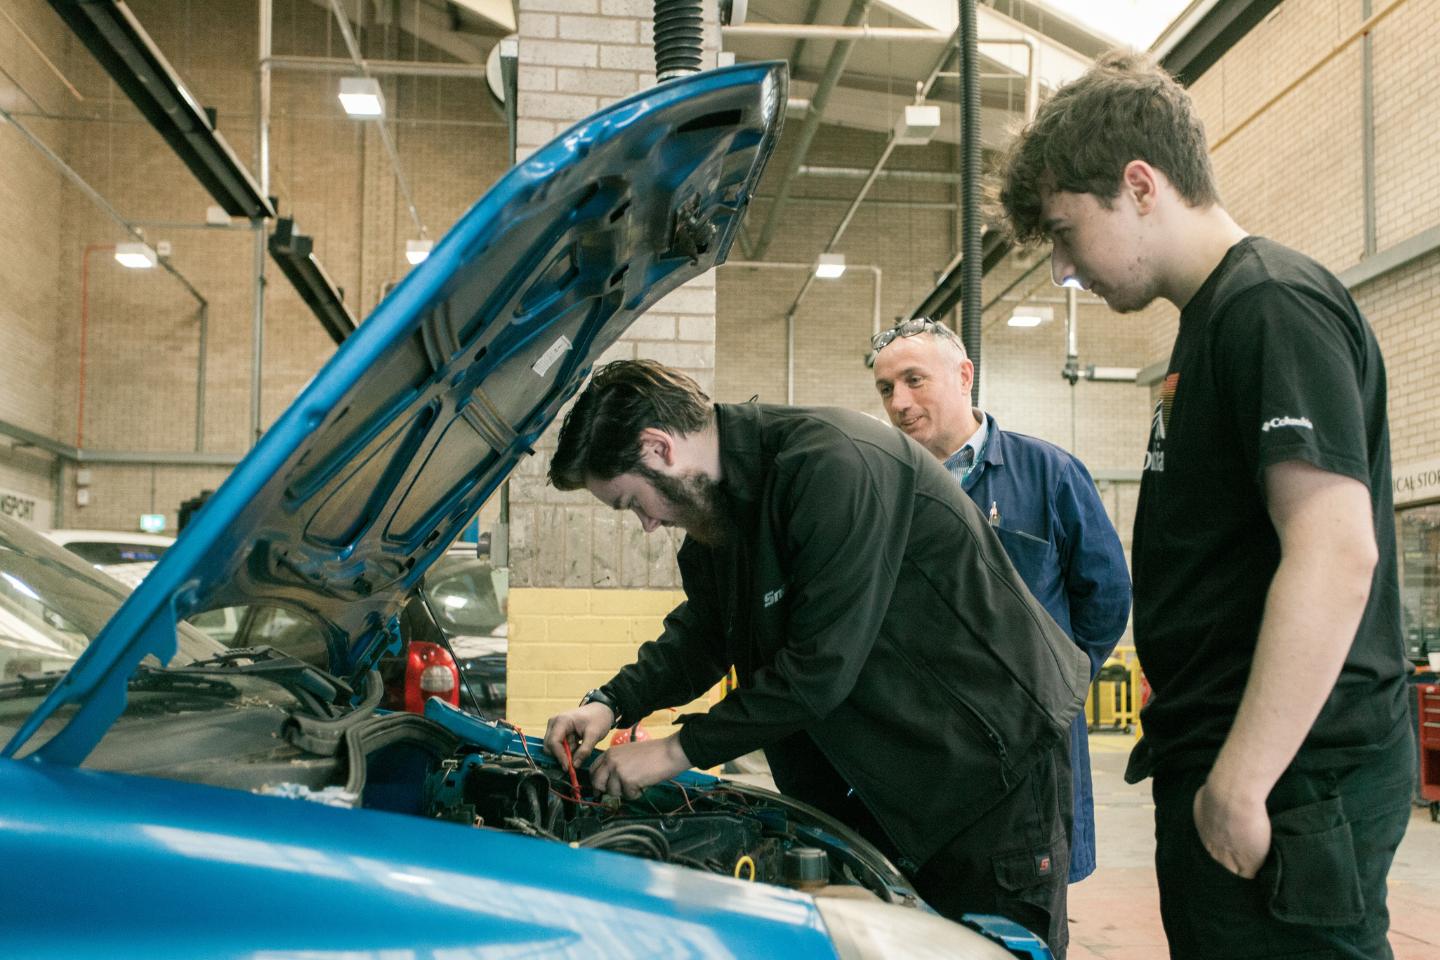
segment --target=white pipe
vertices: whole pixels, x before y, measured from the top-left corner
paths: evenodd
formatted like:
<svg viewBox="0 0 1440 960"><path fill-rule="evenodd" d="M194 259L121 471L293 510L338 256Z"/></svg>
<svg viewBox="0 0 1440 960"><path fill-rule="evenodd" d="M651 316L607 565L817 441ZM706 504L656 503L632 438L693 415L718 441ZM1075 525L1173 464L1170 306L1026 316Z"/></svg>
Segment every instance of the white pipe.
<svg viewBox="0 0 1440 960"><path fill-rule="evenodd" d="M795 360L795 314L793 310L786 317L787 329L787 368L786 401L788 406L794 406Z"/></svg>
<svg viewBox="0 0 1440 960"><path fill-rule="evenodd" d="M855 40L868 39L899 41L919 41L937 43L947 42L951 35L944 32L921 28L872 27L867 25L839 26L800 24L746 24L721 27L722 36L726 38L811 39Z"/></svg>
<svg viewBox="0 0 1440 960"><path fill-rule="evenodd" d="M268 62L272 51L273 9L272 0L258 0L259 34L258 38L257 133L256 155L261 197L268 197L270 188L269 133L271 106L271 70ZM255 291L253 295L250 418L250 444L257 443L261 433L261 398L265 308L264 310L266 238L265 222L262 216L251 223L255 233L254 254Z"/></svg>
<svg viewBox="0 0 1440 960"><path fill-rule="evenodd" d="M1066 287L1065 292L1067 325L1067 360L1078 360L1078 293L1075 287Z"/></svg>
<svg viewBox="0 0 1440 960"><path fill-rule="evenodd" d="M725 262L720 266L759 269L797 269L809 271L809 276L786 316L787 330L787 383L786 392L788 405L794 405L795 333L795 320L800 304L814 279L814 264L795 262L761 261L732 261ZM881 331L881 310L882 270L878 265L847 264L847 270L866 270L871 272L873 284L872 323L872 334Z"/></svg>
<svg viewBox="0 0 1440 960"><path fill-rule="evenodd" d="M367 59L364 64L372 74L441 77L456 77L485 80L486 68L483 64ZM272 56L263 61L273 68L307 72L354 74L355 64L351 59L290 55L286 56Z"/></svg>
<svg viewBox="0 0 1440 960"><path fill-rule="evenodd" d="M394 176L407 206L411 218L422 239L429 239L428 230L420 215L402 168L397 149L391 137L385 116L379 116L376 121L379 134L388 155ZM330 5L336 19L338 29L355 65L364 76L370 77L372 72L368 63L363 57L347 16L339 0L330 0ZM270 57L267 49L265 56Z"/></svg>
<svg viewBox="0 0 1440 960"><path fill-rule="evenodd" d="M872 321L872 336L879 333L882 327L881 314L881 300L882 272L880 267L872 265L860 265L852 269L866 269L872 272L873 286Z"/></svg>
<svg viewBox="0 0 1440 960"><path fill-rule="evenodd" d="M1027 47L1027 74L1025 108L1026 123L1033 120L1038 107L1039 93L1038 61L1039 45L1035 38L1028 35L1022 38Z"/></svg>

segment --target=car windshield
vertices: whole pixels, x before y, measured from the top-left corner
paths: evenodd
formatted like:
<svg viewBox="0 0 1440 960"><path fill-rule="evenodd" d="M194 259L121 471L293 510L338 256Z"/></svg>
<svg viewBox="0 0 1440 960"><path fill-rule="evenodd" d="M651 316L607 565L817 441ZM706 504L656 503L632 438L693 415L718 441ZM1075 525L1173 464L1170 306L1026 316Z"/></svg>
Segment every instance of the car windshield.
<svg viewBox="0 0 1440 960"><path fill-rule="evenodd" d="M19 524L8 520L0 525L0 683L12 682L23 675L36 675L69 668L118 609L128 592L124 586L96 572L94 568ZM213 656L223 649L199 633L183 626L179 633L179 664Z"/></svg>
<svg viewBox="0 0 1440 960"><path fill-rule="evenodd" d="M9 740L112 618L131 590L17 521L0 516L0 745ZM134 769L137 745L152 741L156 734L145 725L158 717L185 718L203 710L238 717L237 708L272 713L301 707L293 688L329 684L330 680L302 675L314 669L300 663L292 667L257 654L254 671L245 666L219 662L227 648L202 632L184 623L177 625L177 654L164 669L154 656L147 656L129 679L125 712L86 764L105 769ZM78 701L61 705L27 744L27 750L48 741L79 708Z"/></svg>
<svg viewBox="0 0 1440 960"><path fill-rule="evenodd" d="M424 592L439 625L449 638L496 635L506 622L504 574L494 570L486 559L452 553L437 560L425 577Z"/></svg>

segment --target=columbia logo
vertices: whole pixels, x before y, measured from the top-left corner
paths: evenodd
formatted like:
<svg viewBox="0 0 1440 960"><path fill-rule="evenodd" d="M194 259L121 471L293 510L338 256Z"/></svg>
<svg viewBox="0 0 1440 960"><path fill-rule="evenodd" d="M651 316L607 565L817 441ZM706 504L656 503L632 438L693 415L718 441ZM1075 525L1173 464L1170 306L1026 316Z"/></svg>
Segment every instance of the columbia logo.
<svg viewBox="0 0 1440 960"><path fill-rule="evenodd" d="M1268 432L1273 429L1287 427L1295 427L1313 430L1313 424L1308 418L1276 417L1262 423L1262 432Z"/></svg>

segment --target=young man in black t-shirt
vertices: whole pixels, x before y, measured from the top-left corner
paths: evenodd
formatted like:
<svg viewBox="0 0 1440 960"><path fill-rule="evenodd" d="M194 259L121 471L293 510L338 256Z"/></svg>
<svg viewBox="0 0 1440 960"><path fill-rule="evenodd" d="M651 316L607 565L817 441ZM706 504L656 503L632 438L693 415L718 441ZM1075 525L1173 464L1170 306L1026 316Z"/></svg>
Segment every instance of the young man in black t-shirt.
<svg viewBox="0 0 1440 960"><path fill-rule="evenodd" d="M1384 880L1406 825L1414 754L1405 701L1383 362L1373 332L1338 279L1312 259L1244 231L1220 206L1201 125L1185 90L1141 55L1111 55L1049 99L1010 150L1000 198L1020 240L1050 240L1055 280L1074 279L1124 313L1164 297L1181 309L1180 328L1151 425L1133 542L1134 632L1138 653L1154 692L1126 778L1154 777L1161 910L1173 957L1389 957Z"/></svg>

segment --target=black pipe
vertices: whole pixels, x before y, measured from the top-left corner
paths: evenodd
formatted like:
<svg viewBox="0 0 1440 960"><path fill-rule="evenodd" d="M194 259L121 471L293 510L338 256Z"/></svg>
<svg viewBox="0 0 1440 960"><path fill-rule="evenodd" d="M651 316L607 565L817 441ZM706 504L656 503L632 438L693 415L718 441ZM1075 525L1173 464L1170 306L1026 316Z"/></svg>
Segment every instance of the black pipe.
<svg viewBox="0 0 1440 960"><path fill-rule="evenodd" d="M501 39L501 48L500 63L508 141L507 159L509 168L515 165L517 153L518 97L518 54L513 52L507 53L505 45L508 41ZM516 46L518 50L518 40Z"/></svg>
<svg viewBox="0 0 1440 960"><path fill-rule="evenodd" d="M654 0L654 46L657 80L661 82L677 77L700 72L703 34L702 0Z"/></svg>
<svg viewBox="0 0 1440 960"><path fill-rule="evenodd" d="M975 0L959 0L961 41L959 55L962 79L961 110L962 192L962 304L961 339L974 366L971 402L978 402L981 376L981 295L982 261L979 197L981 169L980 90L978 75L978 32Z"/></svg>

